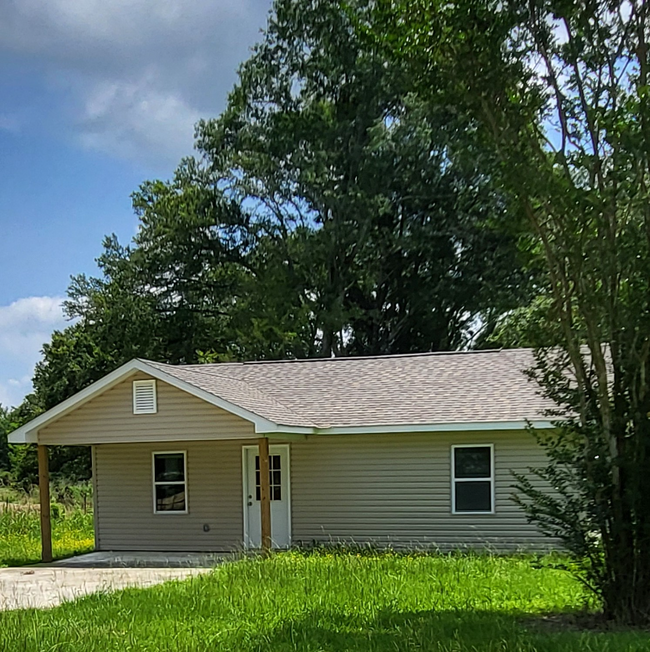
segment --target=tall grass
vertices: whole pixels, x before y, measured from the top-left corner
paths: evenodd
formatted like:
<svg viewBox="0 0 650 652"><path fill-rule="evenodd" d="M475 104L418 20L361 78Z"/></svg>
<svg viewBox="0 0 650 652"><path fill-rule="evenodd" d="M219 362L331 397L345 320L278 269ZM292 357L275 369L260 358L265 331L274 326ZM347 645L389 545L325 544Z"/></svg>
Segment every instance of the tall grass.
<svg viewBox="0 0 650 652"><path fill-rule="evenodd" d="M40 514L37 507L28 502L16 503L5 503L0 506L0 567L20 565L39 561L41 554L40 529ZM93 514L77 507L67 507L54 502L52 506L52 530L53 552L55 558L70 556L74 554L92 550L94 546Z"/></svg>
<svg viewBox="0 0 650 652"><path fill-rule="evenodd" d="M157 651L281 652L299 650L307 652L344 651L384 652L419 651L450 652L630 652L650 649L650 634L638 632L612 632L602 633L547 629L536 624L545 613L573 613L594 605L577 582L545 560L522 557L396 555L392 554L283 553L266 560L247 560L219 567L212 573L182 582L173 582L146 590L129 589L112 594L96 595L46 611L19 611L0 614L0 650L65 650L69 652Z"/></svg>
<svg viewBox="0 0 650 652"><path fill-rule="evenodd" d="M51 501L63 508L70 510L78 509L84 512L92 511L93 507L92 482L86 481L71 483L61 477L50 482L50 493ZM39 504L39 490L37 485L31 485L24 487L13 484L4 484L0 483L0 509L18 505L34 507Z"/></svg>

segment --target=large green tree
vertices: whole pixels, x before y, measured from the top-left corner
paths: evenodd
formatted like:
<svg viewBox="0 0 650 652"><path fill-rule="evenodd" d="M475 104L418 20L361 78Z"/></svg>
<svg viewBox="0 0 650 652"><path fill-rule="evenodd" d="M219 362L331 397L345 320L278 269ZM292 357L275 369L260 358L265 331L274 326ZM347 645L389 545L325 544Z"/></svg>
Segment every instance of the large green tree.
<svg viewBox="0 0 650 652"><path fill-rule="evenodd" d="M542 439L550 455L550 465L537 471L556 491L542 491L520 478L521 503L547 532L562 539L582 566L585 579L602 597L606 615L621 622L647 625L650 621L650 325L650 126L648 71L648 8L642 1L609 2L536 0L503 2L475 0L458 3L422 1L381 3L388 52L417 73L419 92L434 104L452 105L473 122L476 138L499 158L496 170L501 187L519 206L535 237L532 242L547 273L543 293L524 318L526 336L548 346L539 350L535 374L545 391L558 403L558 432ZM546 322L549 333L538 328Z"/></svg>
<svg viewBox="0 0 650 652"><path fill-rule="evenodd" d="M480 164L479 148L461 147L465 119L454 112L422 102L412 93L407 68L355 33L355 20L368 23L372 15L364 1L344 5L318 0L277 0L266 34L242 68L224 114L197 126L197 155L183 161L170 182L147 181L133 197L141 225L132 246L124 247L109 237L100 261L102 278L76 277L70 289L67 311L78 323L54 337L35 376L36 392L47 408L134 355L176 362L194 362L203 351L209 359L250 359L387 353L451 349L466 345L494 324L500 314L524 301L530 284L517 253L518 229L507 233L493 229L496 218L511 208Z"/></svg>
<svg viewBox="0 0 650 652"><path fill-rule="evenodd" d="M512 215L512 230L494 228L500 217L520 210L496 185L484 162L496 159L489 149L466 137L467 117L443 105L434 106L412 92L414 81L408 67L358 33L355 24L373 25L372 4L359 0L345 4L320 0L277 0L265 34L239 72L239 79L221 116L197 124L197 154L182 161L171 180L145 182L132 198L141 225L133 242L125 248L113 236L105 240L98 278L78 276L71 283L66 309L74 324L53 336L34 375L35 400L42 409L48 409L134 356L177 363L229 359L256 359L392 353L453 349L473 344L494 326L500 314L527 301L535 275L525 268L517 247L521 222Z"/></svg>
<svg viewBox="0 0 650 652"><path fill-rule="evenodd" d="M408 69L356 34L355 21L372 27L372 4L359 0L348 3L305 0L277 0L265 37L240 71L240 80L222 117L198 125L198 147L210 163L211 176L244 206L255 206L256 215L280 235L307 228L306 259L293 261L290 252L283 253L299 290L296 296L307 307L319 339L311 349L322 356L454 349L468 343L480 326L490 326L494 317L520 301L528 287L517 256L515 235L493 230L494 216L509 209L475 158L457 144L464 140L462 117L442 108L424 104L412 92Z"/></svg>

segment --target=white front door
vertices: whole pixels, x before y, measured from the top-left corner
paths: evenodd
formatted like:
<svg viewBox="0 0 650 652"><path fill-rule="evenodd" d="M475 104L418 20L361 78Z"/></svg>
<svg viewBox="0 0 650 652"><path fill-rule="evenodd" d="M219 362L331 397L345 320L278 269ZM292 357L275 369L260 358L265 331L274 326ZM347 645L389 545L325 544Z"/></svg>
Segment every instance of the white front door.
<svg viewBox="0 0 650 652"><path fill-rule="evenodd" d="M289 453L289 445L270 445L269 449L271 516L271 532L272 544L274 548L287 548L291 544ZM259 461L259 450L257 446L247 446L243 448L244 492L244 542L246 548L261 548L260 478Z"/></svg>

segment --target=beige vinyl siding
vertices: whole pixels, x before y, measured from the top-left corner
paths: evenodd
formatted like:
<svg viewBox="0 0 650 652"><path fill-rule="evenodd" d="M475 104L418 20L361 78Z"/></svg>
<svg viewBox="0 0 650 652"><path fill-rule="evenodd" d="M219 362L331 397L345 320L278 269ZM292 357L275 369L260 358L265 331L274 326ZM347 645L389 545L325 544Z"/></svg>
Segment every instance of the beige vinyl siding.
<svg viewBox="0 0 650 652"><path fill-rule="evenodd" d="M212 551L229 550L241 547L243 538L242 491L242 466L241 445L238 441L201 442L174 441L165 443L103 444L94 447L95 468L97 532L97 548L101 550L184 551ZM153 514L152 452L187 451L187 514ZM209 532L204 532L204 525L209 526Z"/></svg>
<svg viewBox="0 0 650 652"><path fill-rule="evenodd" d="M133 414L133 381L151 378L145 374L137 373L39 431L39 442L43 444L75 445L126 442L172 441L181 438L196 440L250 438L256 437L252 423L161 381L156 381L158 411L154 414Z"/></svg>
<svg viewBox="0 0 650 652"><path fill-rule="evenodd" d="M526 472L526 468L544 463L544 453L528 432L504 431L491 433L437 433L314 437L304 442L294 442L291 447L293 540L306 544L347 541L405 546L436 546L442 548L489 546L500 550L524 548L543 548L553 544L532 525L528 524L522 512L511 500L513 478L510 470ZM494 443L495 467L495 515L452 515L451 510L451 444Z"/></svg>
<svg viewBox="0 0 650 652"><path fill-rule="evenodd" d="M383 545L450 548L487 546L496 550L539 549L554 545L529 524L511 498L513 480L510 470L523 471L544 461L544 454L529 433L512 431L493 433L439 433L323 436L290 442L292 535L294 544L337 542L373 543ZM242 446L248 442L234 441L107 444L95 446L98 546L104 550L166 550L221 551L241 548L243 539ZM496 513L492 515L451 515L451 444L490 443L494 444ZM188 514L153 514L151 452L187 450ZM203 532L203 524L209 524L210 532Z"/></svg>

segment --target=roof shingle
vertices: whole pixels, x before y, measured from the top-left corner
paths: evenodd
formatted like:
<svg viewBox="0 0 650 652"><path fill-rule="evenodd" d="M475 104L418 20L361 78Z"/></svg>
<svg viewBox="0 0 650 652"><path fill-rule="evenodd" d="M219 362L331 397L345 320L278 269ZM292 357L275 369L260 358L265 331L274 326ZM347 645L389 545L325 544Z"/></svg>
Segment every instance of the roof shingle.
<svg viewBox="0 0 650 652"><path fill-rule="evenodd" d="M539 394L539 388L522 373L533 364L533 352L529 349L503 350L282 361L273 362L227 363L177 366L145 361L164 372L280 425L324 428L335 427L513 422L546 419L545 411L551 407L550 402Z"/></svg>

